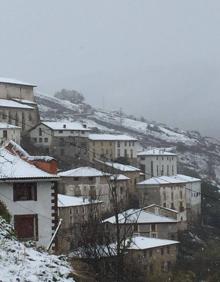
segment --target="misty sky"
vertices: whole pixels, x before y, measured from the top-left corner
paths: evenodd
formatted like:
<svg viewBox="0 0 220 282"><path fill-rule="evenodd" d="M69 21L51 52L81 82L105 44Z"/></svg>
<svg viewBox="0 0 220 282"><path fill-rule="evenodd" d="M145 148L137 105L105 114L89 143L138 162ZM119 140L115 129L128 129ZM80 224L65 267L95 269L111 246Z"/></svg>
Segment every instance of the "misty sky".
<svg viewBox="0 0 220 282"><path fill-rule="evenodd" d="M220 137L220 25L220 0L214 0L66 0L62 1L54 0L0 0L1 7L0 28L0 76L16 78L24 81L37 83L39 92L53 93L62 88L74 89L82 92L91 105L114 109L122 107L126 112L179 127L198 130L204 134Z"/></svg>

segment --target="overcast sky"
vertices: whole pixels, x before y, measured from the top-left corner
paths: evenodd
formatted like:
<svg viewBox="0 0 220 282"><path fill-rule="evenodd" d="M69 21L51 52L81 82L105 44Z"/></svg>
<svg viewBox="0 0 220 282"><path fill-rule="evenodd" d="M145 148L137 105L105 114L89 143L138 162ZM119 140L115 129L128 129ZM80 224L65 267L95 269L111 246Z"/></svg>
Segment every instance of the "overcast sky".
<svg viewBox="0 0 220 282"><path fill-rule="evenodd" d="M0 28L0 75L37 83L39 92L53 93L62 88L74 89L82 92L92 105L114 109L122 107L124 111L158 121L182 128L200 130L203 134L220 137L220 15L220 0L214 0L63 0L0 0L1 7Z"/></svg>

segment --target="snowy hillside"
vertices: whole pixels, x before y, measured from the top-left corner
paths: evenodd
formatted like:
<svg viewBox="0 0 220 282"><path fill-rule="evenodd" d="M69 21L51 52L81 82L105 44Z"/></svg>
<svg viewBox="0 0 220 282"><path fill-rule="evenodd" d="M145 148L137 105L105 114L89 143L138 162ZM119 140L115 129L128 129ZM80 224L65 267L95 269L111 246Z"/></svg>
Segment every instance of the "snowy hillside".
<svg viewBox="0 0 220 282"><path fill-rule="evenodd" d="M24 282L47 282L51 281L64 282L75 282L70 276L72 270L66 261L61 259L54 255L50 255L44 252L39 252L30 247L26 247L23 243L18 242L13 235L13 231L10 225L8 225L0 216L0 281L5 282L13 282L17 281Z"/></svg>
<svg viewBox="0 0 220 282"><path fill-rule="evenodd" d="M206 137L201 136L199 132L182 130L175 128L175 129L161 123L145 121L141 121L122 113L115 111L106 111L95 109L90 107L87 112L88 105L83 106L83 104L77 105L69 102L47 96L41 94L36 97L42 119L55 120L81 120L96 132L122 132L138 138L143 148L150 147L173 147L179 155L180 166L179 167L179 172L183 172L187 168L198 173L202 177L220 185L220 141L214 138Z"/></svg>

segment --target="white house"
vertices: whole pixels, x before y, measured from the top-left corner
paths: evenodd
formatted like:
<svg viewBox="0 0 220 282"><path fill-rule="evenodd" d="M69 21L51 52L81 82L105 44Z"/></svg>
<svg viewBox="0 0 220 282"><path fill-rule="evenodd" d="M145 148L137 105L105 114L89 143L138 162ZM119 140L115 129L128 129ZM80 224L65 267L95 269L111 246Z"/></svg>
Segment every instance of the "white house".
<svg viewBox="0 0 220 282"><path fill-rule="evenodd" d="M0 148L0 199L7 207L11 216L11 222L14 226L17 237L22 240L32 240L36 241L38 246L42 246L47 247L48 244L56 227L57 221L57 206L56 202L57 194L57 182L58 178L56 174L49 173L39 167L49 168L51 162L55 161L48 157L44 159L41 157L37 158L30 156L18 145L11 141L7 146Z"/></svg>
<svg viewBox="0 0 220 282"><path fill-rule="evenodd" d="M154 148L156 149L147 150L139 153L138 152L137 157L140 169L145 173L145 176L146 180L147 178L156 177L164 175L168 176L177 174L177 154L167 151L163 148L162 149L158 148Z"/></svg>
<svg viewBox="0 0 220 282"><path fill-rule="evenodd" d="M20 144L21 134L21 127L20 127L13 125L5 123L0 123L0 145L2 145L11 140L12 140L18 144Z"/></svg>

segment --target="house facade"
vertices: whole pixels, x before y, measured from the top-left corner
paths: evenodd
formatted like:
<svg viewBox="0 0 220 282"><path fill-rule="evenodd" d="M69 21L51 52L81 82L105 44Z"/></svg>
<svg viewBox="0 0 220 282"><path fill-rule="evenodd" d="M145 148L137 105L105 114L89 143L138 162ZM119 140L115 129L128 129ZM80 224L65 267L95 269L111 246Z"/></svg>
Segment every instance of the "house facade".
<svg viewBox="0 0 220 282"><path fill-rule="evenodd" d="M122 238L125 236L129 237L135 234L139 236L154 238L169 239L173 239L171 240L177 239L177 229L178 231L177 225L178 221L173 218L155 214L144 210L145 209L129 209L119 214L119 218L120 232ZM109 233L112 238L116 233L116 222L114 216L104 220L105 228Z"/></svg>
<svg viewBox="0 0 220 282"><path fill-rule="evenodd" d="M12 140L18 144L20 144L21 134L21 127L20 127L5 123L0 123L0 146L4 145L5 144L9 141Z"/></svg>
<svg viewBox="0 0 220 282"><path fill-rule="evenodd" d="M130 245L128 248L128 253L127 258L130 263L134 262L139 264L142 269L142 272L146 274L146 278L153 274L158 274L162 272L166 272L170 271L176 262L178 250L179 241L160 239L152 238L148 238L140 236L136 236L131 239Z"/></svg>
<svg viewBox="0 0 220 282"><path fill-rule="evenodd" d="M6 78L0 78L0 122L7 123L21 127L22 133L26 132L31 128L38 124L40 119L38 110L37 105L34 98L34 94L33 90L36 85L19 81L17 80Z"/></svg>
<svg viewBox="0 0 220 282"><path fill-rule="evenodd" d="M155 149L148 150L141 152L138 153L137 156L139 167L144 174L145 174L145 179L147 179L153 177L157 177L165 175L166 176L176 175L177 173L177 155L168 151L164 149L155 148Z"/></svg>
<svg viewBox="0 0 220 282"><path fill-rule="evenodd" d="M78 168L58 173L61 179L58 186L59 193L71 196L78 196L87 197L92 200L97 200L103 202L102 209L102 213L112 213L113 208L112 195L112 189L116 187L117 195L117 199L121 209L123 209L127 204L129 191L127 185L129 178L123 175L112 175L91 167L80 167Z"/></svg>
<svg viewBox="0 0 220 282"><path fill-rule="evenodd" d="M59 219L62 219L62 223L60 229L58 233L58 248L59 252L64 253L69 251L73 248L77 248L80 244L80 233L82 232L81 225L89 223L92 216L97 219L101 216L102 206L103 203L101 201L91 200L89 198L83 197L67 196L69 195L58 194L58 215Z"/></svg>
<svg viewBox="0 0 220 282"><path fill-rule="evenodd" d="M139 198L141 207L147 206L151 204L156 204L163 207L178 211L179 220L187 222L198 222L200 218L201 212L201 180L199 179L183 175L176 175L174 176L166 176L151 178L141 182L137 185L139 192Z"/></svg>
<svg viewBox="0 0 220 282"><path fill-rule="evenodd" d="M103 134L90 134L89 137L89 144L90 154L89 156L90 160L100 159L103 160L115 160L119 158L125 158L131 161L132 162L136 162L137 154L137 139L126 135Z"/></svg>
<svg viewBox="0 0 220 282"><path fill-rule="evenodd" d="M55 173L56 165L54 160L48 157L43 159L43 157L37 158L30 156L18 145L11 141L7 146L0 149L0 199L7 207L11 216L11 224L14 226L17 237L21 240L31 240L36 241L37 246L42 246L47 247L51 239L57 224L57 181L58 179ZM52 169L50 174L51 167Z"/></svg>
<svg viewBox="0 0 220 282"><path fill-rule="evenodd" d="M47 153L59 159L67 161L68 159L75 160L88 160L88 138L89 130L86 125L78 122L42 122L29 131L30 137L32 142L35 146L43 148Z"/></svg>

